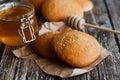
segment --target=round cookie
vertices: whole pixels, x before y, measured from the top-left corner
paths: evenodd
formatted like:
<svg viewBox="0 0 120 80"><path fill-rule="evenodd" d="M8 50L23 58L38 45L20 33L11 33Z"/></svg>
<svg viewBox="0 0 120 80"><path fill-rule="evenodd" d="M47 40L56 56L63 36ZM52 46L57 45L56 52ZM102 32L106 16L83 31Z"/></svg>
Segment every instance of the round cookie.
<svg viewBox="0 0 120 80"><path fill-rule="evenodd" d="M83 11L87 11L92 10L93 6L93 4L91 0L77 0L77 1L83 10Z"/></svg>
<svg viewBox="0 0 120 80"><path fill-rule="evenodd" d="M42 5L45 0L30 0L29 2L35 6L35 9L37 12L40 11Z"/></svg>
<svg viewBox="0 0 120 80"><path fill-rule="evenodd" d="M95 61L100 55L101 51L101 48L99 44L96 39L88 34L75 30L70 30L66 31L60 34L54 36L51 42L53 44L51 45L57 57L61 59L64 62L74 67L84 67L89 65Z"/></svg>
<svg viewBox="0 0 120 80"><path fill-rule="evenodd" d="M48 32L44 34L43 34L39 36L38 36L36 40L32 42L32 47L35 52L40 56L47 58L55 58L55 57L51 49L50 44L51 40L56 33L57 35L57 32Z"/></svg>
<svg viewBox="0 0 120 80"><path fill-rule="evenodd" d="M76 15L82 17L83 17L83 11L81 7L81 6L78 4L79 3L74 0L48 0L44 1L44 4L42 6L42 13L45 18L50 21L65 21L66 17L70 16L71 15Z"/></svg>

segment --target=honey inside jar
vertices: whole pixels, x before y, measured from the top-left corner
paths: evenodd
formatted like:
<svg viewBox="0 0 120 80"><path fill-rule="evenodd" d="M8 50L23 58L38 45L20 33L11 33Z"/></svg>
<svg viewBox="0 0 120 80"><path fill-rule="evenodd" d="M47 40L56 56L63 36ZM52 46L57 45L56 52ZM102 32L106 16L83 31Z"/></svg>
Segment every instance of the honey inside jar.
<svg viewBox="0 0 120 80"><path fill-rule="evenodd" d="M18 30L19 29L21 24L20 19L21 19L23 15L29 17L30 17L30 21L32 26L34 30L34 34L37 35L38 31L37 21L35 15L34 17L34 12L33 7L26 6L26 4L14 2L15 3L7 3L6 6L3 6L2 8L4 9L0 10L0 41L5 44L11 46L15 46L22 45L24 44L23 39L19 33ZM28 41L29 39L30 41L31 37L30 33L29 28L25 28L24 31L25 36ZM3 8L3 7L7 7L5 8Z"/></svg>

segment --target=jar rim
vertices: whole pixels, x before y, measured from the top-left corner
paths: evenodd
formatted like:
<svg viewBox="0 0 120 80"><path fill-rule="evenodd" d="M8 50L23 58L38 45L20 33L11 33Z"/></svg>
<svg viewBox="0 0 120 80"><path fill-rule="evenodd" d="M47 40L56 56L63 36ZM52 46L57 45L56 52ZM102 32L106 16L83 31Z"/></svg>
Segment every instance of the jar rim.
<svg viewBox="0 0 120 80"><path fill-rule="evenodd" d="M34 7L31 3L19 2L6 2L8 3L4 3L0 5L0 11L6 10L13 7L25 7L30 9L31 10L26 13L21 15L13 16L11 17L15 19L14 20L8 19L10 18L7 18L11 16L0 16L0 20L7 21L18 21L24 16L25 16L30 18L34 16L35 12Z"/></svg>

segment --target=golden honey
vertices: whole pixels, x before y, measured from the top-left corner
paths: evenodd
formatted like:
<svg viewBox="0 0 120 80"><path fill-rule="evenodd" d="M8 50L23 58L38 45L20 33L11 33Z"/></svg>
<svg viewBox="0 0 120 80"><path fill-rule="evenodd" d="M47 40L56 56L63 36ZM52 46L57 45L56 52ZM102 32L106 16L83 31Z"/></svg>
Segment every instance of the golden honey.
<svg viewBox="0 0 120 80"><path fill-rule="evenodd" d="M31 25L32 26L34 30L34 34L37 35L38 31L37 21L35 16L34 15L34 11L33 7L30 6L26 4L14 2L15 3L12 3L8 4L10 3L5 4L9 6L4 6L8 8L3 8L3 10L0 10L0 41L5 44L11 46L15 46L22 45L24 44L23 39L18 31L20 29L20 25L22 24L20 21L20 20L22 17L23 16L30 17ZM25 36L27 40L31 39L31 37L30 33L29 28L25 28L24 31Z"/></svg>

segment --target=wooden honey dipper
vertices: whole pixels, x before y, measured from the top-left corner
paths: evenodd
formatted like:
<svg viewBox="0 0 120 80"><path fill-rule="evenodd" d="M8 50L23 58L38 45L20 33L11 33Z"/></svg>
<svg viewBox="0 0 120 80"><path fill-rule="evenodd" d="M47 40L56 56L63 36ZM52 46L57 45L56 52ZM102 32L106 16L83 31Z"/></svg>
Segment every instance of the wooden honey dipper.
<svg viewBox="0 0 120 80"><path fill-rule="evenodd" d="M103 31L111 32L116 34L120 34L120 31L108 29L109 28L105 28L94 25L93 24L85 23L85 20L84 19L77 16L69 16L66 21L66 25L69 26L74 29L80 30L84 28L84 27L93 28L100 30L105 30Z"/></svg>

